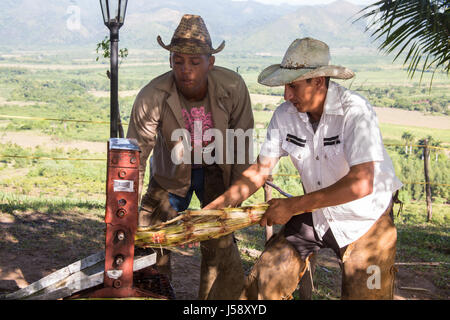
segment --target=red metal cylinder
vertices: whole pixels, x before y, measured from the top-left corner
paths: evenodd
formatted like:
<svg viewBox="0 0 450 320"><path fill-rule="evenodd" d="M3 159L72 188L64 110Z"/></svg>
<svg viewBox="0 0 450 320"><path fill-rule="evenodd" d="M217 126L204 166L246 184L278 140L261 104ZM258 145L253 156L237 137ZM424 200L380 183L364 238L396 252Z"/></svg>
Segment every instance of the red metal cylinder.
<svg viewBox="0 0 450 320"><path fill-rule="evenodd" d="M134 239L137 227L138 215L139 160L139 148L117 148L109 142L108 147L108 159L106 191L106 211L105 215L106 229L105 260L105 264L104 287L117 289L132 288L133 284ZM127 141L127 139L119 139L122 143ZM116 236L120 233L120 237ZM118 141L117 138L114 143Z"/></svg>

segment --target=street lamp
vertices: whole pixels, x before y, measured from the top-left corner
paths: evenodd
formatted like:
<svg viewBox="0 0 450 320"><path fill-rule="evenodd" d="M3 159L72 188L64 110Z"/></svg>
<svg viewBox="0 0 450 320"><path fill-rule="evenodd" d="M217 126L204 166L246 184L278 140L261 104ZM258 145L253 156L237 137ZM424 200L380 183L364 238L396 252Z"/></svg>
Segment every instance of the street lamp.
<svg viewBox="0 0 450 320"><path fill-rule="evenodd" d="M111 85L110 92L110 115L111 119L110 128L110 138L116 138L118 134L119 122L120 113L119 115L118 92L118 52L119 30L124 23L127 5L128 0L99 0L102 11L104 23L110 31L110 81ZM120 135L123 135L122 130Z"/></svg>
<svg viewBox="0 0 450 320"><path fill-rule="evenodd" d="M119 30L124 22L127 4L127 0L100 0L104 22L110 31L110 57L111 67L110 71L111 89L111 103L110 136L107 149L107 167L105 221L106 225L105 240L105 257L103 287L89 296L102 298L107 297L113 298L117 297L150 296L140 289L134 287L133 267L134 263L134 242L138 218L139 154L139 147L132 141L123 137L123 131L121 126L118 99L118 52ZM117 136L119 128L119 139Z"/></svg>

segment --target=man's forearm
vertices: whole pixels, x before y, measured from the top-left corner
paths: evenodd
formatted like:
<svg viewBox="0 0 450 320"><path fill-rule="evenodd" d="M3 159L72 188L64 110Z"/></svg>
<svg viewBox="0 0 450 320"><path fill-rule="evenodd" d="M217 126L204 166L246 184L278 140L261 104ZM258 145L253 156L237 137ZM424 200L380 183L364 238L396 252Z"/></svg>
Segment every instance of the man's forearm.
<svg viewBox="0 0 450 320"><path fill-rule="evenodd" d="M258 172L257 164L255 163L244 171L240 177L233 184L226 192L217 198L206 207L204 208L218 208L233 207L237 205L245 200L258 190L264 183L267 177L259 176L257 172Z"/></svg>
<svg viewBox="0 0 450 320"><path fill-rule="evenodd" d="M227 207L233 207L241 203L263 186L275 164L277 163L278 159L266 158L262 160L258 157L258 161L245 170L242 174L227 191L204 208L209 209L215 209Z"/></svg>

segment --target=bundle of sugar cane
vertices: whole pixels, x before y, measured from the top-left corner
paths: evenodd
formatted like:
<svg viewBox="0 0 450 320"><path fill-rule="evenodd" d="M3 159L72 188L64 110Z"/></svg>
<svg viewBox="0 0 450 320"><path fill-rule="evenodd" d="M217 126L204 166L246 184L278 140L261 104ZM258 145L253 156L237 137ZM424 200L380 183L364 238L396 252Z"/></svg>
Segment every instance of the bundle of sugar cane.
<svg viewBox="0 0 450 320"><path fill-rule="evenodd" d="M135 236L135 245L142 248L153 247L171 247L222 237L235 231L258 223L268 208L268 204L263 204L234 208L226 208L218 210L187 210L172 220L153 226L138 229Z"/></svg>

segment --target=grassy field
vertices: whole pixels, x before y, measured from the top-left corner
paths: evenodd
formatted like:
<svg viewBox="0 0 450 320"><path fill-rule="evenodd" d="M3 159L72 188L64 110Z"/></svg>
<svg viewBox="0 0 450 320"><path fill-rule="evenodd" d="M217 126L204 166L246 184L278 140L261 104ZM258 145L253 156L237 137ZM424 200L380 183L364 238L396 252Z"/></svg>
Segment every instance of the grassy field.
<svg viewBox="0 0 450 320"><path fill-rule="evenodd" d="M383 137L385 141L387 140L395 142L401 142L401 137L404 132L408 132L412 133L416 137L422 137L431 136L435 139L442 142L443 144L448 146L450 143L450 130L439 129L427 128L416 126L403 126L399 125L385 124L381 123L380 127Z"/></svg>
<svg viewBox="0 0 450 320"><path fill-rule="evenodd" d="M6 268L5 262L24 257L31 260L41 249L47 264L42 268L62 267L76 258L81 258L102 248L104 240L104 214L106 161L39 160L32 157L106 159L103 147L109 136L108 124L0 118L0 230L2 234L0 254L0 281L15 270ZM38 58L34 55L2 55L0 66L0 115L37 117L41 118L109 121L109 81L105 75L108 64L95 63L95 55L88 53L61 53L53 52ZM449 199L450 168L448 153L441 152L431 160L432 180L444 186L434 186L433 220L426 223L426 207L423 201L423 185L406 185L402 197L405 202L403 213L395 218L399 234L397 262L445 262L438 266L404 266L404 271L430 280L436 290L434 297L449 298ZM449 88L448 79L439 73L433 80L433 90L429 92L427 84L430 74L419 84L419 79L408 80L403 66L389 64L385 58L356 57L352 58L343 56L337 59L338 64L347 65L358 73L356 81L344 83L383 106L393 101L398 109L419 111L437 119L448 119ZM262 68L279 61L281 57L243 57L242 56L219 56L216 63L239 71L247 83L252 97L255 121L261 129L266 127L276 105L282 100L283 88L268 88L257 84L256 78ZM141 52L142 56L133 53L120 67L121 117L127 123L136 92L153 77L169 69L167 57ZM420 122L407 125L380 123L385 143L403 144L402 134L409 131L417 140L430 136L442 146L450 146L450 129L425 126ZM414 148L412 155L405 152L404 147L388 147L396 170L402 181L423 181L423 162L420 157L420 148ZM316 270L314 299L337 299L340 295L340 269L334 264L323 260ZM264 245L263 229L255 226L238 232L239 245L247 270L251 267ZM285 191L294 195L302 195L298 176L275 176L273 181ZM288 158L283 158L276 171L281 174L296 174L295 169ZM245 201L243 205L264 202L263 189ZM199 208L199 201L195 196L190 208ZM33 265L24 267L31 274ZM14 154L22 158L6 157ZM281 196L274 190L273 197Z"/></svg>

